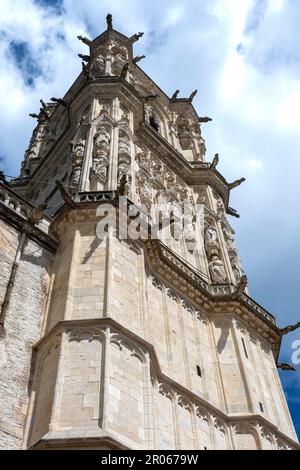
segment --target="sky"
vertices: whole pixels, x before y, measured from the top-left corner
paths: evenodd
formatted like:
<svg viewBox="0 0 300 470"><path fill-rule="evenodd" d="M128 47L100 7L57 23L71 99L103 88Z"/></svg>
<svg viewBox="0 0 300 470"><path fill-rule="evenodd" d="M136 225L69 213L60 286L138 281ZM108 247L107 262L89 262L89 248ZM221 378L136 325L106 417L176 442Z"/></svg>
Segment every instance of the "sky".
<svg viewBox="0 0 300 470"><path fill-rule="evenodd" d="M206 140L208 161L216 152L220 154L219 170L229 182L244 176L248 180L232 192L230 205L240 213L241 218L230 220L236 231L236 239L242 261L247 274L252 297L277 317L279 327L299 322L300 254L299 180L300 172L300 0L122 0L0 0L0 155L1 165L7 174L16 176L35 123L27 114L38 111L40 97L47 101L53 96L63 96L81 71L81 62L77 54L87 52L86 48L76 37L80 34L94 38L106 28L105 16L112 12L114 28L129 36L142 30L146 34L135 46L136 55L146 54L146 58L139 64L170 97L178 87L181 97L189 96L193 90L198 89L194 104L200 116L212 116L213 122L203 125L202 131ZM300 437L300 364L296 372L280 372L281 377L297 431ZM300 340L300 329L284 338L279 362L291 362L293 340Z"/></svg>

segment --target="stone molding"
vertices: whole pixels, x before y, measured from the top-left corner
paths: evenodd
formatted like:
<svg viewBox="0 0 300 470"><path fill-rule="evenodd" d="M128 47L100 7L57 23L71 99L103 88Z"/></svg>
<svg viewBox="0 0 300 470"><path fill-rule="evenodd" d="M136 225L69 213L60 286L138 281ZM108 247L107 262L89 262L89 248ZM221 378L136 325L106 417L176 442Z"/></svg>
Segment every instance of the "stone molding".
<svg viewBox="0 0 300 470"><path fill-rule="evenodd" d="M48 234L48 227L52 219L45 215L43 215L43 219L37 225L29 221L30 212L36 208L30 203L24 199L9 187L0 183L0 217L19 231L25 231L28 236L39 244L48 249L50 252L55 253L58 247L58 242Z"/></svg>
<svg viewBox="0 0 300 470"><path fill-rule="evenodd" d="M91 337L100 337L104 338L108 335L108 339L119 347L124 343L141 362L150 364L151 380L153 384L158 384L158 391L185 408L192 412L199 413L211 422L218 425L221 430L229 437L229 431L236 429L240 426L247 426L253 429L260 429L272 437L273 442L279 441L291 448L300 450L300 446L297 442L280 432L277 427L260 415L248 413L228 414L224 411L217 408L203 398L197 395L162 372L154 347L150 343L111 318L102 319L70 320L58 322L33 348L35 355L39 349L45 345L47 354L54 344L55 348L63 334L67 332L69 339L79 341L82 332L82 338L86 339L87 331ZM51 432L37 442L33 444L31 448L42 448L49 445L57 445L61 441L55 439L55 434ZM70 436L62 431L61 437L63 446ZM83 436L84 442L89 442L90 436ZM76 440L76 436L69 441L71 446Z"/></svg>

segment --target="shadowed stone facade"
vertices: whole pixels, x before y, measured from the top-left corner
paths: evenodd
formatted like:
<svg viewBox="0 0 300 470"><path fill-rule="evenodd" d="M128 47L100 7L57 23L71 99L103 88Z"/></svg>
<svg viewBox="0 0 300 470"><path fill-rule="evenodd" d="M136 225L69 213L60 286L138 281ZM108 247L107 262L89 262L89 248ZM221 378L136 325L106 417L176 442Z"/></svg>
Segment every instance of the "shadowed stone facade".
<svg viewBox="0 0 300 470"><path fill-rule="evenodd" d="M23 162L20 177L10 182L3 180L0 187L1 298L0 377L1 396L0 413L0 449L25 449L293 449L299 447L276 367L282 335L273 316L254 301L250 296L227 215L238 215L229 205L230 192L244 180L229 183L217 170L218 155L209 164L205 159L206 149L201 127L211 119L199 117L192 103L194 93L188 98L179 98L177 91L170 99L136 64L142 59L133 55L133 44L142 34L129 38L114 30L109 22L107 30L93 41L80 37L87 46L88 55L83 57L83 71L63 98L44 103L36 117L38 121ZM193 217L179 240L121 238L119 224L102 238L97 235L97 224L104 219L100 208L106 203L122 216L119 195L126 196L128 209L142 208L141 216L150 211L151 219L145 222L147 228L156 223L154 205L181 207L186 202L195 209L198 203L203 207L203 228Z"/></svg>

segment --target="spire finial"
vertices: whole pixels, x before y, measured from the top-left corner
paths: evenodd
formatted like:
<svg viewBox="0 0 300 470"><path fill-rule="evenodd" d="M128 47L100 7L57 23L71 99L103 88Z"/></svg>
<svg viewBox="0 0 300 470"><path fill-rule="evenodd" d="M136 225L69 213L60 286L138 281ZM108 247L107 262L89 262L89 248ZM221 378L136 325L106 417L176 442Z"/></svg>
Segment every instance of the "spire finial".
<svg viewBox="0 0 300 470"><path fill-rule="evenodd" d="M113 29L112 22L112 16L109 12L106 17L107 24L107 28L108 30L112 30Z"/></svg>

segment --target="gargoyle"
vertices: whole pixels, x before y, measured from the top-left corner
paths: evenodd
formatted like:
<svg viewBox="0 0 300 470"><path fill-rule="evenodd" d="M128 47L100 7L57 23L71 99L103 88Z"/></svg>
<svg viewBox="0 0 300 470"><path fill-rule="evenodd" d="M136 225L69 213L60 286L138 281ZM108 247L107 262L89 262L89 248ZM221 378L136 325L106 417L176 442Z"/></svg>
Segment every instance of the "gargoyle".
<svg viewBox="0 0 300 470"><path fill-rule="evenodd" d="M191 103L192 103L192 102L198 91L199 90L194 90L188 99L188 102Z"/></svg>
<svg viewBox="0 0 300 470"><path fill-rule="evenodd" d="M276 364L277 368L278 368L285 371L296 371L296 368L293 366L287 363L278 363Z"/></svg>
<svg viewBox="0 0 300 470"><path fill-rule="evenodd" d="M85 62L89 62L91 58L89 55L79 54L78 55L79 59L80 58Z"/></svg>
<svg viewBox="0 0 300 470"><path fill-rule="evenodd" d="M114 207L117 207L119 204L119 197L124 196L126 196L127 192L127 190L126 186L128 182L126 173L125 175L124 173L122 177L121 177L119 185L115 194L115 196L113 202Z"/></svg>
<svg viewBox="0 0 300 470"><path fill-rule="evenodd" d="M129 68L129 64L128 62L126 63L125 64L122 70L120 75L120 79L125 80L126 78L127 73Z"/></svg>
<svg viewBox="0 0 300 470"><path fill-rule="evenodd" d="M180 91L178 88L174 93L171 98L171 102L174 102L177 98L178 95Z"/></svg>
<svg viewBox="0 0 300 470"><path fill-rule="evenodd" d="M52 97L51 100L53 102L55 102L65 107L68 107L69 105L69 103L63 99L59 98Z"/></svg>
<svg viewBox="0 0 300 470"><path fill-rule="evenodd" d="M38 114L34 113L30 113L29 116L36 119L40 120L40 116Z"/></svg>
<svg viewBox="0 0 300 470"><path fill-rule="evenodd" d="M157 94L149 94L151 95L143 96L142 97L142 101L143 99L144 103L148 103L149 101L153 101L155 99L160 95Z"/></svg>
<svg viewBox="0 0 300 470"><path fill-rule="evenodd" d="M66 205L70 207L71 208L75 208L76 206L75 202L73 200L72 196L64 186L61 181L57 180L55 182Z"/></svg>
<svg viewBox="0 0 300 470"><path fill-rule="evenodd" d="M211 120L213 119L206 116L204 117L199 117L199 123L205 123L213 121Z"/></svg>
<svg viewBox="0 0 300 470"><path fill-rule="evenodd" d="M240 218L240 214L233 208L232 207L228 207L227 212L228 214L237 218Z"/></svg>
<svg viewBox="0 0 300 470"><path fill-rule="evenodd" d="M132 63L135 64L137 63L146 57L147 56L143 55L141 56L137 56L132 59Z"/></svg>
<svg viewBox="0 0 300 470"><path fill-rule="evenodd" d="M241 294L243 294L248 283L247 276L245 275L243 275L240 280L239 284L238 284L236 289L234 293L232 295L233 299L235 299L239 298Z"/></svg>
<svg viewBox="0 0 300 470"><path fill-rule="evenodd" d="M77 36L78 39L85 44L89 46L92 44L92 41L89 39L80 35L81 36Z"/></svg>
<svg viewBox="0 0 300 470"><path fill-rule="evenodd" d="M237 180L233 182L228 184L228 186L230 190L235 188L242 184L245 180L246 182L246 178L243 177L243 178Z"/></svg>
<svg viewBox="0 0 300 470"><path fill-rule="evenodd" d="M296 329L300 328L300 322L298 322L294 325L290 325L286 327L279 329L279 331L282 336L287 334L291 332L296 330Z"/></svg>
<svg viewBox="0 0 300 470"><path fill-rule="evenodd" d="M133 42L135 42L139 40L144 34L144 32L141 32L137 33L132 36L131 36L130 40Z"/></svg>
<svg viewBox="0 0 300 470"><path fill-rule="evenodd" d="M89 66L87 65L83 62L82 63L82 70L84 75L89 79L95 80L95 78L91 72Z"/></svg>
<svg viewBox="0 0 300 470"><path fill-rule="evenodd" d="M215 154L215 155L212 161L210 168L215 169L217 166L219 162L219 154Z"/></svg>
<svg viewBox="0 0 300 470"><path fill-rule="evenodd" d="M47 205L48 204L43 204L36 208L32 209L30 213L28 218L28 222L34 225L41 221L42 220L44 211Z"/></svg>

